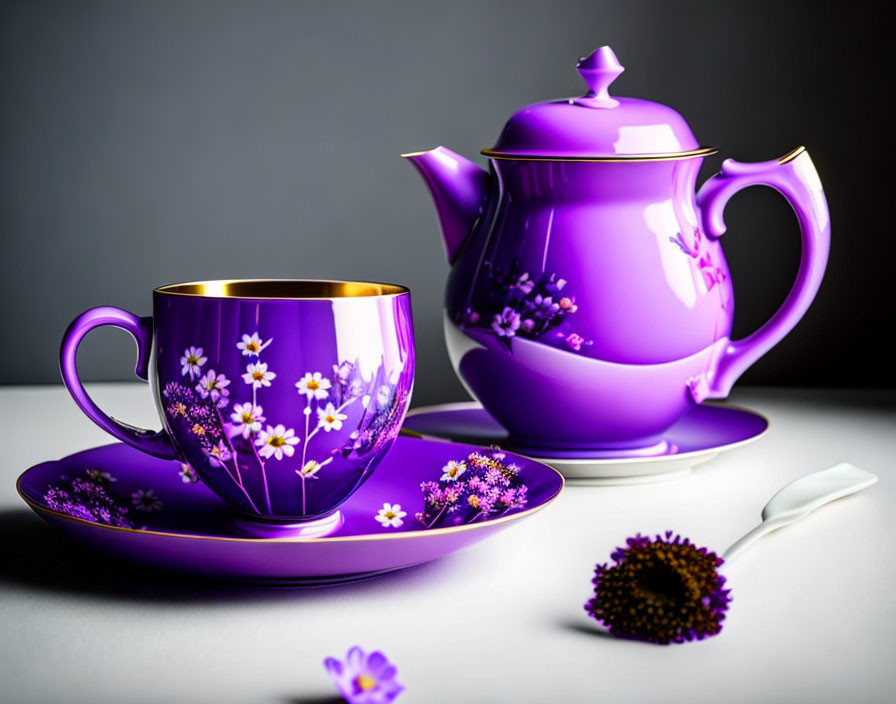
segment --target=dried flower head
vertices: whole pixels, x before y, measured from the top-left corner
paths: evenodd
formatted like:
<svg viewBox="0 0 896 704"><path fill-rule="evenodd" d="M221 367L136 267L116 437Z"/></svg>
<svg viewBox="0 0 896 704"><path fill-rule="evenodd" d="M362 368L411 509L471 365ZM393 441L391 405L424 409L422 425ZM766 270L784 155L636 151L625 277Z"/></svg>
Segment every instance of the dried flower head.
<svg viewBox="0 0 896 704"><path fill-rule="evenodd" d="M698 640L720 633L730 600L729 590L724 589L725 578L716 570L724 561L706 548L699 548L686 539L668 532L652 539L639 535L627 539L625 548L619 548L610 556L615 564L596 565L594 578L595 596L584 605L587 613L606 626L614 636L664 644Z"/></svg>

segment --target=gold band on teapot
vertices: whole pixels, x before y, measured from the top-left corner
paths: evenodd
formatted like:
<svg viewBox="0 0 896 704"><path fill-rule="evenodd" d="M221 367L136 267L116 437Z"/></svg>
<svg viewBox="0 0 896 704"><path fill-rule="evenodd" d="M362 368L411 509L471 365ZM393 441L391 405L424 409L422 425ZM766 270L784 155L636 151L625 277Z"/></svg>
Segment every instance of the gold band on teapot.
<svg viewBox="0 0 896 704"><path fill-rule="evenodd" d="M681 160L706 156L718 152L718 147L703 147L695 150L657 154L621 155L595 156L553 156L514 154L488 149L481 150L481 154L493 159L509 160L576 162L636 162Z"/></svg>

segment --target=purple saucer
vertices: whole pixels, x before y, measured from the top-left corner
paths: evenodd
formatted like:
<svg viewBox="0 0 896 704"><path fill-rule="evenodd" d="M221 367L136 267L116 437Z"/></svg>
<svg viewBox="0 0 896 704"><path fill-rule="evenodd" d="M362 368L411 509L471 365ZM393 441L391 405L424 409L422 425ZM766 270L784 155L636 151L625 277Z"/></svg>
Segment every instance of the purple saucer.
<svg viewBox="0 0 896 704"><path fill-rule="evenodd" d="M588 457L581 453L563 452L543 453L534 450L531 458L556 468L568 480L597 485L630 484L678 478L689 473L692 467L712 459L721 453L742 446L759 438L768 430L769 422L765 417L750 410L728 405L704 403L685 415L668 430L653 454L618 452L615 456ZM415 408L408 412L403 428L425 437L487 445L507 446L508 435L504 428L476 401Z"/></svg>
<svg viewBox="0 0 896 704"><path fill-rule="evenodd" d="M465 511L445 512L432 527L425 527L415 515L425 509L421 482L435 482L440 486L461 486L448 480L439 483L448 462L466 461L471 453L484 451L480 447L405 437L400 437L368 481L340 507L342 524L324 538L249 538L238 535L229 508L203 484L192 481L192 473L179 463L153 458L122 444L103 446L34 466L21 475L16 485L20 495L38 515L69 537L110 555L158 568L189 572L215 578L298 584L328 584L357 579L429 561L468 546L541 509L558 495L564 480L554 469L508 452L500 462L518 470L513 481L524 486L508 508L498 500L487 512L476 512L464 503Z"/></svg>

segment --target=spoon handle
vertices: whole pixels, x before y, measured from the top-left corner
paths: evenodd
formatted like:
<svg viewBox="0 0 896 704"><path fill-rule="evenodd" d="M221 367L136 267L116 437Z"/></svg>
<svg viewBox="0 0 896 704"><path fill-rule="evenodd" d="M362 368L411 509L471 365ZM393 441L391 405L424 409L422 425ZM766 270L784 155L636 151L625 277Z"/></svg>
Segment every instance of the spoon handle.
<svg viewBox="0 0 896 704"><path fill-rule="evenodd" d="M721 556L726 564L764 535L803 518L819 507L838 499L858 492L876 483L877 479L875 475L848 464L842 463L833 467L808 474L787 485L770 500L763 511L763 521L729 547Z"/></svg>
<svg viewBox="0 0 896 704"><path fill-rule="evenodd" d="M729 564L735 555L739 554L763 536L772 531L787 524L777 522L767 521L763 521L731 545L721 556L725 564Z"/></svg>

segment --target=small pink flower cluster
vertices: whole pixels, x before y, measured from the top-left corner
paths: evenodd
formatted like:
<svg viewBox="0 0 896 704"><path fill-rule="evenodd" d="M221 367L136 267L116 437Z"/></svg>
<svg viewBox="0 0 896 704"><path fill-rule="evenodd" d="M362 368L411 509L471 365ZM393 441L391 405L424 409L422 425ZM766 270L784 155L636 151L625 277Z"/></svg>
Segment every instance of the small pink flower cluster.
<svg viewBox="0 0 896 704"><path fill-rule="evenodd" d="M507 455L496 448L480 452L471 452L464 461L451 461L442 468L441 480L423 482L420 487L424 494L424 510L416 514L416 518L428 529L441 524L460 525L506 514L512 510L523 508L527 502L527 488L519 476L519 469L515 464L505 462Z"/></svg>

